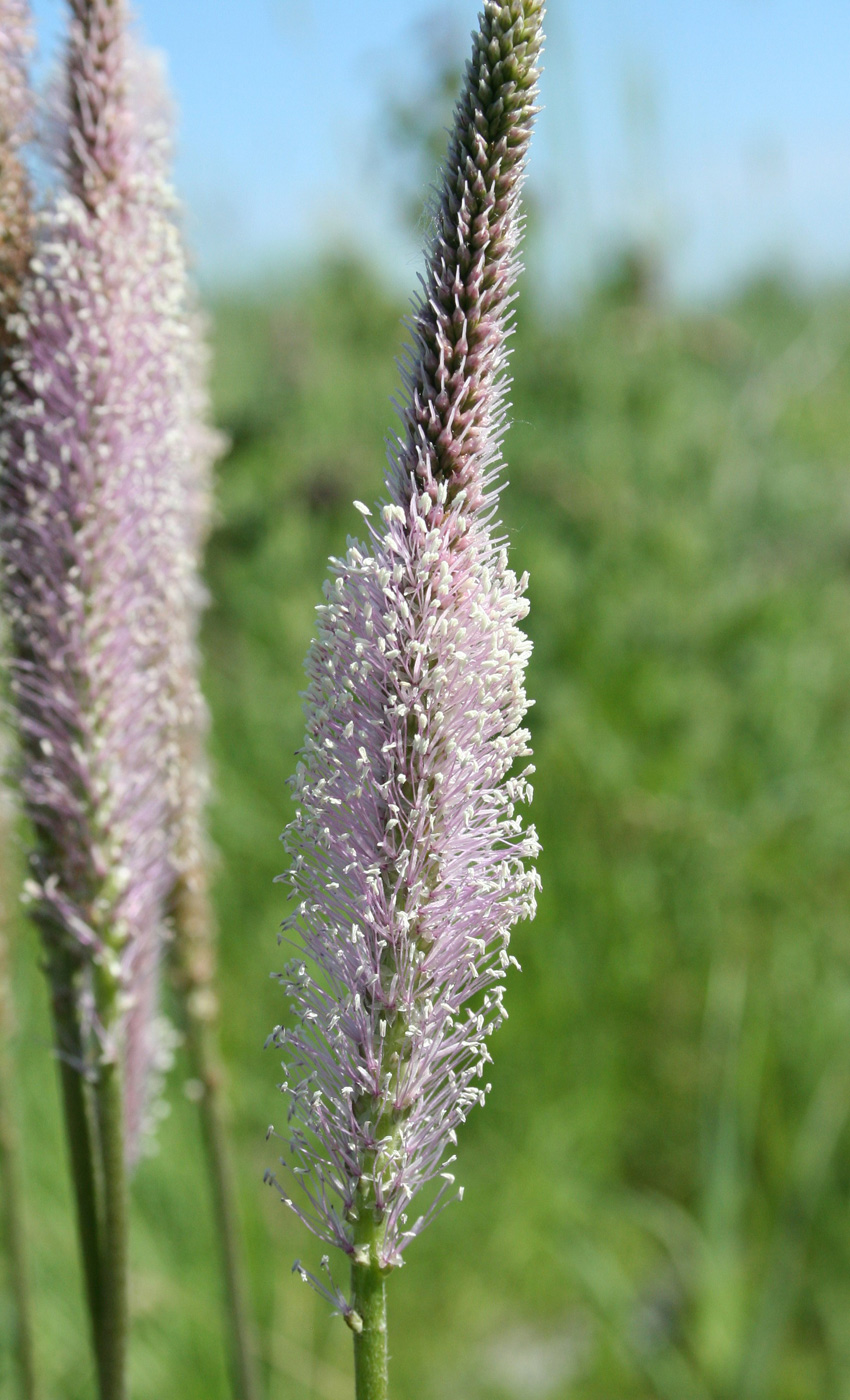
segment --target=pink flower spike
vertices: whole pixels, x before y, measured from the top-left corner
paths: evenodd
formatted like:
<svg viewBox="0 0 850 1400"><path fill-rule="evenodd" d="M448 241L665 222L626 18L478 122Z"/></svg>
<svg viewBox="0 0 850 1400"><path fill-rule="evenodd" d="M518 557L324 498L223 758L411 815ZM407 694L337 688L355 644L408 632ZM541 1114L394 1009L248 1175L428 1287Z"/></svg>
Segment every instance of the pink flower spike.
<svg viewBox="0 0 850 1400"><path fill-rule="evenodd" d="M434 214L435 227L405 363L401 434L389 449L388 500L366 519L367 542L351 541L344 560L334 560L307 665L306 736L293 786L297 811L284 834L294 912L286 924L295 954L283 976L296 1021L273 1036L284 1057L291 1126L289 1167L294 1179L283 1197L322 1240L381 1273L402 1262L403 1251L454 1190L451 1155L464 1118L487 1094L488 1038L501 1022L510 926L535 912L537 838L515 812L531 792L524 673L531 645L519 626L527 611L524 582L511 571L496 518L500 485L507 339L521 225L519 198L535 107L543 9L542 0L485 0L458 107Z"/></svg>
<svg viewBox="0 0 850 1400"><path fill-rule="evenodd" d="M159 965L165 933L164 907L174 882L181 790L181 730L202 714L192 674L199 595L195 564L206 509L204 472L215 443L202 421L201 363L175 198L168 180L169 136L153 65L132 44L124 0L73 0L66 56L67 89L54 134L58 190L34 224L34 253L20 301L0 409L0 542L13 655L12 689L23 752L21 790L36 836L28 888L34 914L43 932L54 991L74 1002L84 1031L84 1072L95 1079L100 1065L121 1060L129 1158L136 1159L146 1126L155 1118L154 1098L168 1043L157 1014Z"/></svg>

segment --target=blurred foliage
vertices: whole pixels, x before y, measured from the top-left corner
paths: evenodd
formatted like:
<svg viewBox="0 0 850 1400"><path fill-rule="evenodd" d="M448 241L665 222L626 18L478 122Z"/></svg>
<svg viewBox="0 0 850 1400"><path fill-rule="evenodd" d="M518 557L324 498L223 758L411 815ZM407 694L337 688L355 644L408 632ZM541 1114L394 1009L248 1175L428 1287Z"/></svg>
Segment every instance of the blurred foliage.
<svg viewBox="0 0 850 1400"><path fill-rule="evenodd" d="M406 68L386 79L374 149L402 221L416 231L428 223L433 184L446 156L446 134L450 126L465 64L466 36L455 11L450 8L437 8L412 26L406 51L417 58L417 71L415 76Z"/></svg>
<svg viewBox="0 0 850 1400"><path fill-rule="evenodd" d="M534 814L543 842L540 916L514 938L523 973L508 985L509 1021L494 1042L493 1096L462 1133L458 1167L467 1194L427 1231L389 1286L395 1400L840 1400L850 1386L850 750L850 294L807 298L771 281L756 285L718 313L674 313L639 298L640 278L614 276L570 322L555 323L523 303L514 348L514 414L503 512L517 569L531 571L532 723L538 768ZM219 517L209 551L205 681L213 712L224 1050L251 1277L271 1400L342 1400L352 1394L348 1329L288 1272L293 1258L318 1253L260 1178L275 1156L263 1130L284 1115L265 1035L285 1010L269 974L282 960L273 936L282 913L277 836L289 814L287 782L301 734L302 664L327 563L359 521L350 501L378 495L401 332L399 307L359 268L338 262L298 285L214 306L216 408L233 445L220 470ZM210 1220L196 1118L179 1055L157 1156L142 1164L135 1183L133 1397L223 1400L227 1392ZM20 1105L24 1122L41 1356L51 1394L81 1400L92 1392L45 1009L31 931L23 928L16 952Z"/></svg>

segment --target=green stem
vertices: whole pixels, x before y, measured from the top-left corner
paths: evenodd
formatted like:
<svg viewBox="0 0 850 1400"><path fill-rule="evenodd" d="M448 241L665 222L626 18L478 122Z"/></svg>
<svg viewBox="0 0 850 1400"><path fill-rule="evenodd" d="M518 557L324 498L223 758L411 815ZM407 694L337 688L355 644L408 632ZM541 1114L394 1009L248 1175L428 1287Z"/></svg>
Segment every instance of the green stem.
<svg viewBox="0 0 850 1400"><path fill-rule="evenodd" d="M245 1289L234 1184L227 1144L215 1028L217 1002L214 991L215 961L214 916L209 893L207 865L199 842L187 841L193 856L174 888L172 913L175 931L175 955L174 978L184 1012L187 1050L192 1074L202 1087L199 1108L221 1264L231 1374L236 1400L259 1400L260 1388ZM193 771L188 757L185 768Z"/></svg>
<svg viewBox="0 0 850 1400"><path fill-rule="evenodd" d="M352 1268L352 1304L357 1316L353 1318L355 1383L356 1400L387 1400L389 1392L388 1385L387 1323L385 1281L384 1273L375 1263L363 1264L353 1263Z"/></svg>
<svg viewBox="0 0 850 1400"><path fill-rule="evenodd" d="M97 1351L100 1326L100 1240L98 1196L89 1109L86 1099L86 1086L81 1072L61 1058L59 1069L64 1115L76 1209L78 1237L84 1276L86 1297L90 1318L93 1345Z"/></svg>
<svg viewBox="0 0 850 1400"><path fill-rule="evenodd" d="M10 1281L15 1311L15 1357L22 1400L36 1400L38 1391L35 1373L30 1282L23 1221L23 1196L17 1135L12 1112L12 1077L7 1057L8 1042L6 989L3 984L3 971L0 967L0 1117L0 1194L2 1198L3 1236L7 1245Z"/></svg>
<svg viewBox="0 0 850 1400"><path fill-rule="evenodd" d="M101 1066L94 1089L103 1175L103 1243L101 1262L99 1352L101 1400L126 1400L126 1363L128 1332L128 1208L125 1157L122 1073L118 1062L111 1062Z"/></svg>
<svg viewBox="0 0 850 1400"><path fill-rule="evenodd" d="M128 1321L127 1286L127 1182L124 1152L123 1090L120 1062L101 1063L90 1080L84 1074L87 1056L78 1010L80 969L66 950L52 948L48 967L54 1025L79 1236L97 1371L99 1400L125 1400ZM103 1026L113 1025L116 985L103 969L96 969L95 981L98 1010Z"/></svg>
<svg viewBox="0 0 850 1400"><path fill-rule="evenodd" d="M227 1147L219 1089L221 1077L217 1069L213 1031L211 1026L187 1012L187 1047L194 1077L204 1086L199 1106L222 1270L230 1338L230 1361L235 1394L239 1400L258 1400L260 1392L243 1283L233 1179Z"/></svg>
<svg viewBox="0 0 850 1400"><path fill-rule="evenodd" d="M94 1351L99 1361L100 1309L101 1287L99 1194L86 1082L82 1071L84 1048L71 984L75 974L69 960L54 958L48 972L51 989L51 1006L72 1182L75 1199L78 1235Z"/></svg>

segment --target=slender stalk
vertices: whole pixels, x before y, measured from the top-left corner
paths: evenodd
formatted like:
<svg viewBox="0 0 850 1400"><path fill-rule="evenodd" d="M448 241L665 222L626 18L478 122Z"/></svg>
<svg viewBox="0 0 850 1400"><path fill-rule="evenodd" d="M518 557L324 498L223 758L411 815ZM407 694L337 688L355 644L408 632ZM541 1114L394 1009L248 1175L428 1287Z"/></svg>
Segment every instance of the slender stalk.
<svg viewBox="0 0 850 1400"><path fill-rule="evenodd" d="M233 1174L228 1149L221 1089L222 1079L214 1021L217 1003L212 989L214 959L213 918L204 869L196 862L191 871L180 877L174 895L177 965L175 975L185 1015L186 1044L192 1075L202 1087L199 1109L220 1257L229 1343L229 1357L234 1394L241 1400L258 1400L260 1389L244 1281Z"/></svg>
<svg viewBox="0 0 850 1400"><path fill-rule="evenodd" d="M101 1400L126 1400L126 1361L128 1334L128 1208L125 1157L122 1075L117 1061L102 1066L94 1089L103 1173L103 1242L101 1264L99 1310L100 1320L98 1347Z"/></svg>
<svg viewBox="0 0 850 1400"><path fill-rule="evenodd" d="M349 1319L354 1335L355 1400L388 1400L388 1363L385 1273L375 1263L363 1264L353 1263L352 1268L352 1305L356 1314Z"/></svg>
<svg viewBox="0 0 850 1400"><path fill-rule="evenodd" d="M187 1045L194 1077L204 1086L199 1106L219 1249L229 1330L230 1363L235 1395L241 1400L258 1400L260 1393L243 1281L232 1169L227 1149L220 1092L221 1081L218 1069L214 1033L211 1027L190 1017L187 1026Z"/></svg>
<svg viewBox="0 0 850 1400"><path fill-rule="evenodd" d="M35 1370L30 1280L25 1240L22 1179L18 1141L12 1106L12 1073L8 1057L11 1006L5 976L5 939L0 929L0 1190L3 1236L7 1250L10 1286L14 1303L14 1323L15 1333L14 1354L21 1400L37 1400L38 1390Z"/></svg>
<svg viewBox="0 0 850 1400"><path fill-rule="evenodd" d="M69 949L53 947L49 970L53 1019L81 1253L100 1400L125 1400L128 1326L128 1212L124 1130L123 1077L119 1055L97 1065L91 1078L86 1075L87 1057L79 1010L79 968ZM103 968L95 969L100 1024L114 1031L117 985Z"/></svg>
<svg viewBox="0 0 850 1400"><path fill-rule="evenodd" d="M74 973L70 958L61 955L62 968L58 966L61 957L54 956L49 976L53 1025L72 1182L75 1200L78 1236L95 1356L99 1357L101 1275L99 1186L86 1081L83 1074L84 1050L75 997L71 984Z"/></svg>

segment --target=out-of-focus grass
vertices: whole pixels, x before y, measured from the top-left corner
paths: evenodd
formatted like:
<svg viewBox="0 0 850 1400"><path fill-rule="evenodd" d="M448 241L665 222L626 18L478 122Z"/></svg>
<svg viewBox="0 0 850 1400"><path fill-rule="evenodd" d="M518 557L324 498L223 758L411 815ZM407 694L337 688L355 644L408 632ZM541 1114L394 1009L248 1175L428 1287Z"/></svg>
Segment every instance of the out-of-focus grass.
<svg viewBox="0 0 850 1400"><path fill-rule="evenodd" d="M604 291L571 323L548 323L521 308L504 514L517 568L531 571L536 818L543 843L541 912L514 940L524 971L509 982L510 1020L494 1041L493 1096L461 1135L458 1172L467 1192L417 1242L389 1288L396 1400L649 1400L821 1400L850 1392L850 913L850 296L805 300L766 282L717 314L667 314ZM261 1043L285 1010L269 972L278 965L280 831L290 811L286 783L300 738L302 666L327 560L360 521L349 502L378 495L401 311L356 267L336 265L296 290L215 306L215 403L233 446L220 471L220 516L209 552L206 686L213 710L223 1035L241 1202L270 1400L340 1400L351 1395L348 1330L288 1272L294 1256L312 1257L309 1239L262 1183L268 1122L284 1120L274 1057ZM157 1156L141 1165L134 1187L134 1399L216 1400L227 1395L209 1211L195 1116L178 1056ZM80 1400L92 1393L44 1003L31 933L23 928L16 952L19 1066L42 1363L51 1396Z"/></svg>

